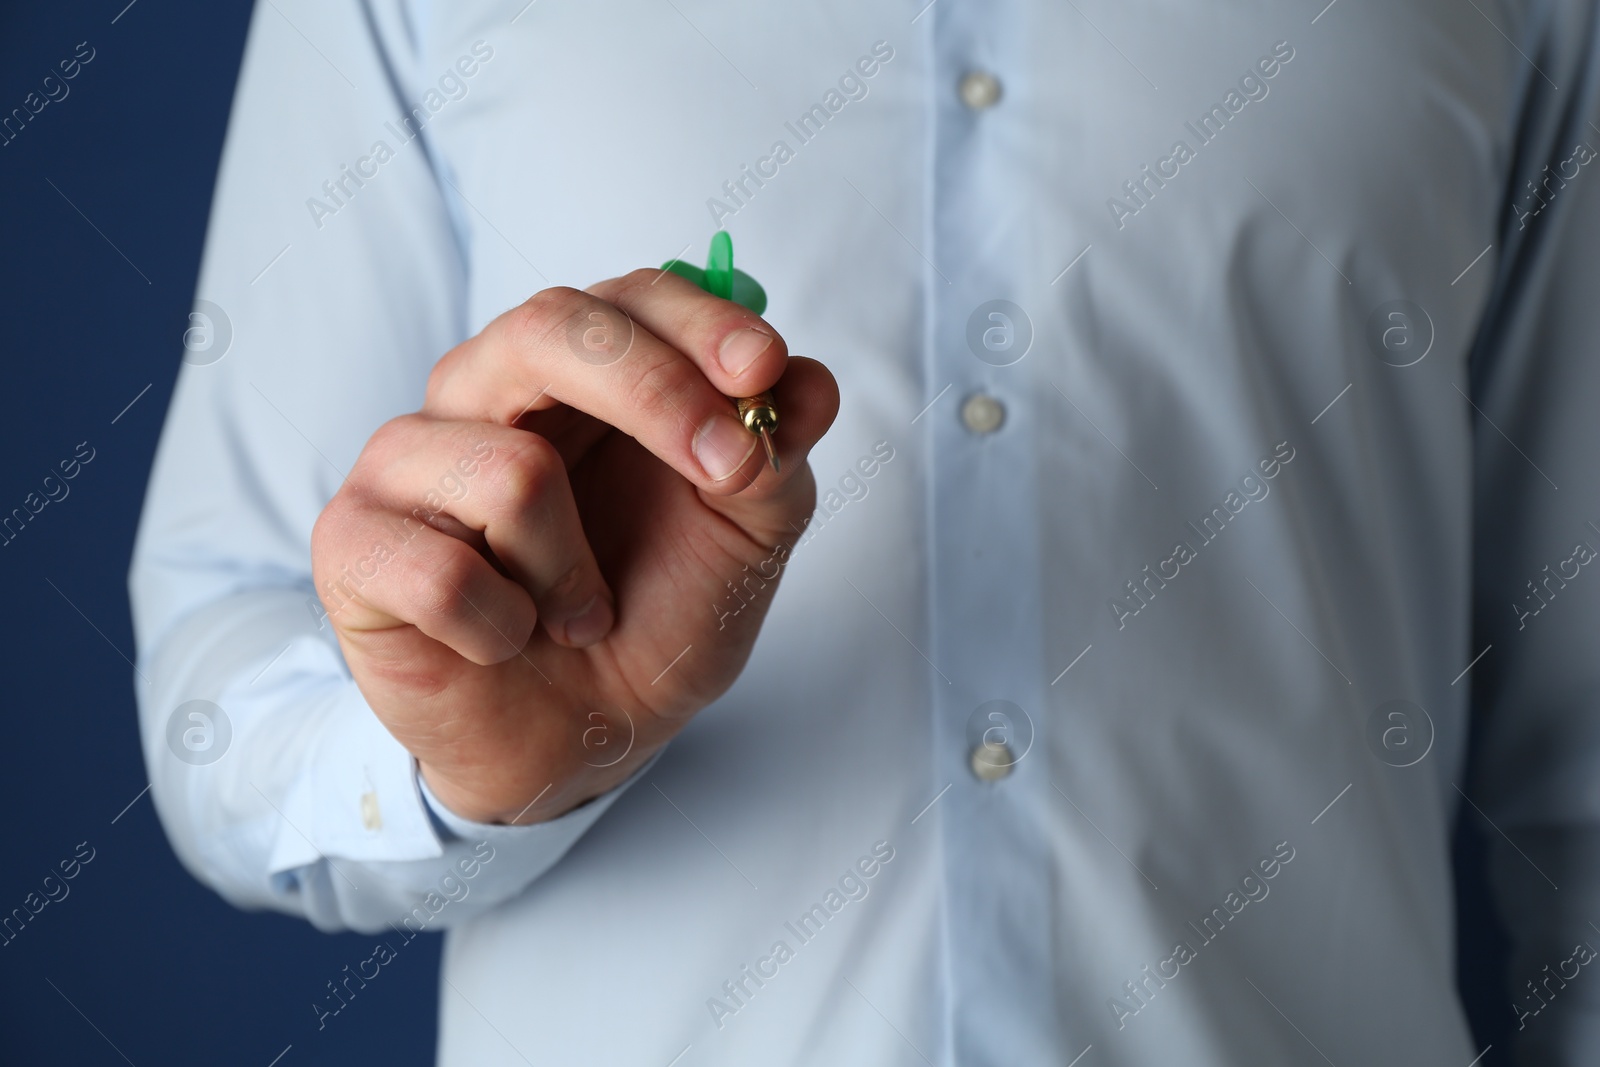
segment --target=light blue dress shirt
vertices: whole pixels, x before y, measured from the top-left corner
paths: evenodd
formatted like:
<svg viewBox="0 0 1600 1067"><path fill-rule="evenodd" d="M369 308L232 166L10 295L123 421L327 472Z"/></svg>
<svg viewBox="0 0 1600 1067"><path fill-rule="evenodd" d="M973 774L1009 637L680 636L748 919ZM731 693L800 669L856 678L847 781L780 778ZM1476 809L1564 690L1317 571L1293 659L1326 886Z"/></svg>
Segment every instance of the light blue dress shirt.
<svg viewBox="0 0 1600 1067"><path fill-rule="evenodd" d="M157 807L181 859L228 900L373 934L374 951L336 984L305 975L308 1009L335 1028L418 931L449 930L441 992L441 1063L1035 1065L1311 1063L1464 1067L1478 1055L1454 990L1451 821L1473 818L1493 843L1494 881L1516 941L1506 1000L1526 1063L1574 1065L1600 1061L1600 981L1586 965L1600 941L1600 575L1600 360L1595 360L1600 229L1600 41L1595 6L1574 0L1196 2L839 0L769 7L712 0L463 3L279 0L256 9L216 193L193 321L132 567L145 747ZM308 533L374 428L419 406L432 362L499 313L549 284L585 284L701 249L720 226L771 295L769 321L841 380L841 417L811 458L822 496L742 679L623 787L547 824L522 829L472 825L424 795L411 759L365 706L311 593Z"/></svg>

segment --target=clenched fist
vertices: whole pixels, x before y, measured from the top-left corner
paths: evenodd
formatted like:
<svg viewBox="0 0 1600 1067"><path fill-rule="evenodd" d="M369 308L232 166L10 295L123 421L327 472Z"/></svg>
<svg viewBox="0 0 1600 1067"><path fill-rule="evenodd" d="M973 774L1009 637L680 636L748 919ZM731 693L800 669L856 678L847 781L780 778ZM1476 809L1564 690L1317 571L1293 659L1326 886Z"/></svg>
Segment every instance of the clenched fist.
<svg viewBox="0 0 1600 1067"><path fill-rule="evenodd" d="M370 438L349 477L318 519L312 537L313 575L355 680L377 716L418 761L430 789L452 812L474 821L529 823L550 819L619 783L732 683L747 660L770 599L730 616L722 607L729 584L785 555L815 506L815 481L805 457L838 413L837 383L821 363L788 355L784 340L757 315L663 270L641 270L582 291L545 289L442 357L430 377L423 409L388 422ZM729 400L771 388L782 420L775 438L783 469L775 474Z"/></svg>

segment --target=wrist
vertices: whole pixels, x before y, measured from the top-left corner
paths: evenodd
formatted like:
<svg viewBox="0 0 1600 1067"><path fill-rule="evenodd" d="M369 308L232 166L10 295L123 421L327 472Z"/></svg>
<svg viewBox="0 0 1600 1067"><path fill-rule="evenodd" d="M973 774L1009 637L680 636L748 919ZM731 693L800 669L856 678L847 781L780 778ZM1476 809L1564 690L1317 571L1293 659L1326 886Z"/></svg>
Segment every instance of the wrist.
<svg viewBox="0 0 1600 1067"><path fill-rule="evenodd" d="M455 818L473 823L498 826L526 826L553 819L565 811L552 784L522 800L486 796L480 789L460 785L440 769L425 762L418 761L418 772L429 794ZM567 803L566 808L577 806Z"/></svg>

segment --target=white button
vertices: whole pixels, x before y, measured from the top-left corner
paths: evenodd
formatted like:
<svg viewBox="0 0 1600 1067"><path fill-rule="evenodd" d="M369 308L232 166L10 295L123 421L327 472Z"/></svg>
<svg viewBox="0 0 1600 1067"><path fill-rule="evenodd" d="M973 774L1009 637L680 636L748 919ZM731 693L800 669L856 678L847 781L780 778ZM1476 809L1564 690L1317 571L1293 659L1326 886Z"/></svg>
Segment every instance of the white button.
<svg viewBox="0 0 1600 1067"><path fill-rule="evenodd" d="M990 434L999 429L1005 420L1005 408L997 399L982 393L967 397L961 408L961 419L968 430L976 434Z"/></svg>
<svg viewBox="0 0 1600 1067"><path fill-rule="evenodd" d="M372 790L363 793L360 799L360 809L364 828L370 831L377 831L382 829L382 817L377 794Z"/></svg>
<svg viewBox="0 0 1600 1067"><path fill-rule="evenodd" d="M997 104L1001 97L1001 87L999 81L992 75L983 71L970 71L963 76L959 84L959 95L966 106L974 110L982 110Z"/></svg>
<svg viewBox="0 0 1600 1067"><path fill-rule="evenodd" d="M986 742L974 747L970 758L971 768L975 776L986 782L1003 779L1010 774L1016 761L1011 749L1003 743Z"/></svg>

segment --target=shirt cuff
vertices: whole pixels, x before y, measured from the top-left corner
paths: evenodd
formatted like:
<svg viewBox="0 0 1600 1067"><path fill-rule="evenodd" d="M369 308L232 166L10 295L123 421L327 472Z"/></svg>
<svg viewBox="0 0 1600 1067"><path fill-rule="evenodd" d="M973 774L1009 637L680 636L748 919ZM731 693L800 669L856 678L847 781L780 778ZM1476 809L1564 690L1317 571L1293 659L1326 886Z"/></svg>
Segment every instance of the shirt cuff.
<svg viewBox="0 0 1600 1067"><path fill-rule="evenodd" d="M288 828L278 835L269 862L269 875L314 864L324 857L362 862L423 860L443 856L442 844L417 787L413 757L378 720L353 681L345 680L325 715L299 776L284 799L282 814ZM306 641L306 653L312 656L325 653L314 639Z"/></svg>
<svg viewBox="0 0 1600 1067"><path fill-rule="evenodd" d="M301 769L280 804L284 824L272 848L267 874L276 881L325 860L393 864L428 860L415 869L427 874L443 859L446 866L476 842L479 861L500 856L478 881L484 899L502 899L520 890L558 862L621 795L653 767L660 750L618 786L554 819L526 826L484 825L458 816L429 792L413 756L383 727L354 682L345 675L336 685L300 765ZM324 694L332 650L314 637L294 642L273 670L286 679L320 679ZM280 698L312 697L289 683L290 692L274 694Z"/></svg>

